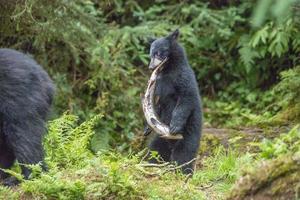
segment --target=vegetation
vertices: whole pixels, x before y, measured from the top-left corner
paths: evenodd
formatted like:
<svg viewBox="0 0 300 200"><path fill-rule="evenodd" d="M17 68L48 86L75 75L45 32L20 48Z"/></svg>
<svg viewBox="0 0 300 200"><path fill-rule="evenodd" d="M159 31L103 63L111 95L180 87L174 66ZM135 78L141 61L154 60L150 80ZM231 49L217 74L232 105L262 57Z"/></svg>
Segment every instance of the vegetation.
<svg viewBox="0 0 300 200"><path fill-rule="evenodd" d="M298 199L300 194L299 179L300 175L299 160L300 133L299 129L300 111L300 64L299 55L300 51L299 0L280 1L270 0L246 1L196 1L160 0L152 1L116 0L112 1L78 0L68 1L56 0L50 1L40 0L0 1L0 47L17 49L32 55L49 73L54 80L57 88L55 103L44 143L49 171L43 174L38 166L31 166L34 172L31 180L22 182L21 186L14 188L7 188L0 186L0 199L226 199ZM202 93L205 119L205 127L195 174L190 180L185 177L172 165L149 166L143 158L147 141L142 135L143 127L143 115L140 104L140 94L144 92L150 72L147 70L149 45L149 38L162 36L179 27L181 32L180 41L186 49L190 64L194 70ZM17 166L10 173L22 179Z"/></svg>

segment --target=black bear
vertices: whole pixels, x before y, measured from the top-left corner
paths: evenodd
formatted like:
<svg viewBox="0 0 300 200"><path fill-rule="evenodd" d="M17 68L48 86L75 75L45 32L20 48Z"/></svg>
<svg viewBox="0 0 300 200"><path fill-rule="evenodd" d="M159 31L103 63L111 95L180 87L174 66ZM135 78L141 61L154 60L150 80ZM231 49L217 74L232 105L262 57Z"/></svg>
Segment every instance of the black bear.
<svg viewBox="0 0 300 200"><path fill-rule="evenodd" d="M43 155L42 139L45 128L45 121L51 105L54 93L54 86L52 81L44 70L34 60L22 53L11 49L0 49L0 168L5 169L9 169L16 159L21 165L22 173L27 180L31 172L26 166L26 164L34 164L41 163L43 168L45 168L43 161L44 153ZM12 186L18 183L17 178L11 177L0 169L0 178L4 185Z"/></svg>
<svg viewBox="0 0 300 200"><path fill-rule="evenodd" d="M167 60L164 64L164 66L157 78L155 92L154 91L155 97L158 101L155 106L156 113L162 122L170 126L170 133L173 134L180 133L184 136L182 140L170 140L164 139L156 135L150 145L150 151L157 151L163 160L169 162L176 162L177 165L182 165L182 172L186 174L192 174L194 167L194 160L197 154L200 143L202 123L202 113L201 100L195 76L193 71L189 65L184 49L177 41L179 34L179 29L167 36L156 40L151 44L150 53L151 61L149 67L151 69L155 69L162 61ZM152 131L147 126L145 130L145 135ZM151 159L150 162L157 162L157 159Z"/></svg>

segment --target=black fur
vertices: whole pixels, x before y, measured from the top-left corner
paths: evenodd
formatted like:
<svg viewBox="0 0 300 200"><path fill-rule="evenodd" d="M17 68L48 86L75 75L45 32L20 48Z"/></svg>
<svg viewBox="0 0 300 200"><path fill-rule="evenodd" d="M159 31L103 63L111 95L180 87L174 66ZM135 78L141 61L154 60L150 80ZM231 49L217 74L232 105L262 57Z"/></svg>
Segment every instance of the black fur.
<svg viewBox="0 0 300 200"><path fill-rule="evenodd" d="M22 164L34 164L41 163L45 167L43 163L43 156L42 137L45 130L45 121L51 105L54 92L54 85L46 72L31 58L17 51L9 49L0 49L0 168L9 169L13 164L15 160ZM0 177L5 185L13 185L18 182L13 177L9 177L7 174L0 170ZM23 165L21 165L23 175L27 179L30 174L30 170Z"/></svg>
<svg viewBox="0 0 300 200"><path fill-rule="evenodd" d="M179 166L192 160L196 157L198 150L201 136L202 118L202 114L201 101L197 82L193 71L189 65L185 52L182 46L176 41L179 34L178 29L175 32L166 37L155 40L151 45L150 54L151 58L157 57L161 60L167 58L168 60L158 78L155 93L159 100L156 106L156 111L161 121L169 125L172 134L179 133L183 134L184 140L167 140L156 136L150 145L150 150L157 151L164 161L175 161ZM186 174L193 173L194 166L194 162L182 167L182 172ZM151 162L156 162L156 160L152 158Z"/></svg>

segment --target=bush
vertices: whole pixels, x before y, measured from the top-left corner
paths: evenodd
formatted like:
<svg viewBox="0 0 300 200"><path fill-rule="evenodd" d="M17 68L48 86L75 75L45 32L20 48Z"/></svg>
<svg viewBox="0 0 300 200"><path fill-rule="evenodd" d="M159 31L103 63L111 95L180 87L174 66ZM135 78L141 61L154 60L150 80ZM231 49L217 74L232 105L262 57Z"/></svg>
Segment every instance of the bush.
<svg viewBox="0 0 300 200"><path fill-rule="evenodd" d="M185 46L190 63L195 71L202 93L211 98L219 98L227 88L234 88L238 84L238 88L232 90L227 98L231 101L240 96L240 91L258 91L255 95L260 96L262 90L270 89L278 80L278 74L283 70L297 66L300 43L297 9L292 12L282 20L278 20L280 12L275 19L271 18L260 19L263 23L254 29L251 26L251 14L254 2L211 1L207 3L200 1L191 1L187 4L177 0L168 1L163 4L154 4L150 1L124 1L120 0L107 2L77 0L70 2L55 0L50 2L46 1L29 0L25 1L0 1L1 24L0 31L0 46L15 48L32 54L47 69L54 79L57 86L57 92L55 104L55 112L57 117L67 110L85 120L98 113L106 113L98 127L99 129L93 140L93 149L97 151L102 148L111 146L123 150L129 148L128 144L142 129L140 102L140 93L144 91L147 77L146 67L148 60L148 37L160 37L179 27L181 31L181 43ZM285 8L293 3L291 2L281 7Z"/></svg>
<svg viewBox="0 0 300 200"><path fill-rule="evenodd" d="M277 118L281 118L285 120L286 121L295 122L299 121L300 117L300 106L299 102L300 98L299 86L300 82L300 68L298 65L297 67L282 72L281 74L281 78L282 80L275 86L274 91L278 96L278 104L282 107L281 112L277 117Z"/></svg>

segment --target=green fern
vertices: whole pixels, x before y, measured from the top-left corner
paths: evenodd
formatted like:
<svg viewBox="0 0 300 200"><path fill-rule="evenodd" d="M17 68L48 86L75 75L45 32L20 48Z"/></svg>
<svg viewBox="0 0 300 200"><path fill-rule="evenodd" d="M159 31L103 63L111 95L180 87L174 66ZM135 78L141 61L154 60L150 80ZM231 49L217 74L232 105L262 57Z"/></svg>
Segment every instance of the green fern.
<svg viewBox="0 0 300 200"><path fill-rule="evenodd" d="M78 117L72 115L64 114L63 116L49 123L49 132L46 137L44 141L44 145L46 150L46 162L53 167L57 167L76 166L80 167L80 164L84 163L83 161L92 156L92 152L90 151L89 146L91 138L94 133L94 126L99 122L103 115L97 115L91 119L87 121L82 123L81 125L77 126L78 121Z"/></svg>

